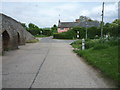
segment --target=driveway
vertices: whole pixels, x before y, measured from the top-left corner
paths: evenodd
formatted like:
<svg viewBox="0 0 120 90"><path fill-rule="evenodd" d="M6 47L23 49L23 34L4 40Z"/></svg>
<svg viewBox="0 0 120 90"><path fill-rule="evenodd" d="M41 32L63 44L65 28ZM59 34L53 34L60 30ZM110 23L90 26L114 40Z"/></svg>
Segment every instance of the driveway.
<svg viewBox="0 0 120 90"><path fill-rule="evenodd" d="M74 41L72 40L64 40L52 39L52 37L46 37L48 38L43 38L37 43L31 44L27 44L24 46L20 46L18 50L17 50L6 52L4 56L3 57L2 63L3 67L2 69L3 83L2 81L3 88L110 88L115 87L113 83L103 78L98 71L95 70L88 65L79 57L72 51L72 47L69 44Z"/></svg>

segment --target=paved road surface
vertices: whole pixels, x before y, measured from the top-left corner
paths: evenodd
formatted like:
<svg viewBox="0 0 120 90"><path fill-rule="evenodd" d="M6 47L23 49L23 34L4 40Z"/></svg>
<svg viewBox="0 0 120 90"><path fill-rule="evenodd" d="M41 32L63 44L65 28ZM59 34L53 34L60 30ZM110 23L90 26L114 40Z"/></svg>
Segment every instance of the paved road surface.
<svg viewBox="0 0 120 90"><path fill-rule="evenodd" d="M40 42L32 44L28 44L24 46L20 46L20 48L21 49L17 50L6 52L5 56L3 56L3 88L108 88L113 87L115 86L111 83L107 83L109 82L105 80L99 75L99 73L92 69L90 66L86 65L80 57L76 56L76 54L72 52L72 49L70 45L69 44L73 41L71 40L55 40L57 39L52 40L51 37L46 38L40 39Z"/></svg>

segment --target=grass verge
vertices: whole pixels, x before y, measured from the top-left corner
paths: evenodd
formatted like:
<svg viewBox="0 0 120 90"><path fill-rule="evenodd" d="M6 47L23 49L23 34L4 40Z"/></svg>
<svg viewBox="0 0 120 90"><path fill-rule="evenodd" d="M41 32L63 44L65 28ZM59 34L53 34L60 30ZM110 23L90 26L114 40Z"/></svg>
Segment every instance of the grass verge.
<svg viewBox="0 0 120 90"><path fill-rule="evenodd" d="M108 44L111 42L108 43L108 41L104 43L98 43L98 41L94 42L94 44L97 44L91 47L90 45L91 45L91 42L89 41L90 43L86 42L90 47L85 50L80 50L80 45L81 47L80 40L75 42L74 41L71 45L75 48L79 48L79 50L74 50L74 52L75 52L80 56L84 58L86 62L94 67L98 68L103 74L104 75L112 79L116 82L119 87L120 85L120 77L119 79L120 73L118 71L118 46L114 44L115 45L111 44L112 45ZM114 41L113 43L115 43Z"/></svg>
<svg viewBox="0 0 120 90"><path fill-rule="evenodd" d="M42 35L34 35L34 37L48 37L50 36Z"/></svg>
<svg viewBox="0 0 120 90"><path fill-rule="evenodd" d="M29 40L25 42L27 43L35 43L39 41L38 39L32 39L34 40Z"/></svg>
<svg viewBox="0 0 120 90"><path fill-rule="evenodd" d="M75 39L60 39L54 38L52 39L63 40L77 40Z"/></svg>

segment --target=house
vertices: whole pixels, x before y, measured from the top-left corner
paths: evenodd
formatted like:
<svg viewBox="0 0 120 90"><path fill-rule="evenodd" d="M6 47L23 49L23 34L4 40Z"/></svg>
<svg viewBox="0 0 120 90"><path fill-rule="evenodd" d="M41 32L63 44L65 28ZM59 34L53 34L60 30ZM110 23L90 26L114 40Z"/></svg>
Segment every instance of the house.
<svg viewBox="0 0 120 90"><path fill-rule="evenodd" d="M59 19L58 26L58 30L57 28L58 33L65 32L74 27L99 27L100 26L100 22L91 20L83 21L84 20L81 21L80 19L76 19L76 21L74 22L61 22Z"/></svg>

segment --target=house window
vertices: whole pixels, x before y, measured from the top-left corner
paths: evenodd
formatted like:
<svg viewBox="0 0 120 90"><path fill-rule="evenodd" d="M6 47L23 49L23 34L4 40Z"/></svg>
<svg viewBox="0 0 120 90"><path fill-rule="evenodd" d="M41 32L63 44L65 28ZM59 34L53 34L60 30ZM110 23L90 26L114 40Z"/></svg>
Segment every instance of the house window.
<svg viewBox="0 0 120 90"><path fill-rule="evenodd" d="M64 30L64 28L60 28L60 30Z"/></svg>

